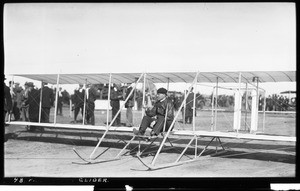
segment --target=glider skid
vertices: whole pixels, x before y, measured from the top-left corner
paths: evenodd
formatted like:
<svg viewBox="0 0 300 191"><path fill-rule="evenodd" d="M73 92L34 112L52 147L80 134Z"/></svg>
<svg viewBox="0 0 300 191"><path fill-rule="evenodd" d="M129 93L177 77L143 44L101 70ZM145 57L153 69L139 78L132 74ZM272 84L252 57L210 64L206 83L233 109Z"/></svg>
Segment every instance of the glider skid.
<svg viewBox="0 0 300 191"><path fill-rule="evenodd" d="M78 157L83 161L79 162L71 162L74 164L83 164L81 165L95 164L107 162L118 160L121 158L117 158L117 157L105 160L96 160L98 157L102 155L105 151L101 154L99 155L94 159L85 159L74 147L73 150Z"/></svg>
<svg viewBox="0 0 300 191"><path fill-rule="evenodd" d="M96 157L92 159L87 159L80 154L74 147L73 149L74 153L83 161L79 162L71 162L74 164L94 164L108 162L118 160L120 160L123 152L131 143L136 137L135 134L128 143L127 141L127 143L121 151L114 157L110 159L104 160L96 160L109 149L111 148L109 147L106 149Z"/></svg>
<svg viewBox="0 0 300 191"><path fill-rule="evenodd" d="M210 141L203 149L200 153L201 154L197 154L198 147L197 143L197 139L201 137L201 136L194 135L193 137L187 145L183 150L180 155L176 160L175 162L168 163L164 164L156 165L153 163L154 159L153 159L151 164L146 163L141 157L141 155L138 155L136 156L141 163L147 168L147 171L151 171L156 170L167 168L177 166L188 163L198 161L198 160L203 158L204 157L210 157L226 152L226 150L223 145L219 137L212 137ZM204 153L214 140L219 143L216 146L215 144L216 148L215 153L210 155L202 156ZM190 148L191 145L194 140L195 140L195 146L194 144L195 151L195 155L194 157L190 157L190 156L185 154L188 148ZM183 155L184 155L191 159L189 159L184 161L180 161ZM221 146L221 151L218 150L218 147Z"/></svg>

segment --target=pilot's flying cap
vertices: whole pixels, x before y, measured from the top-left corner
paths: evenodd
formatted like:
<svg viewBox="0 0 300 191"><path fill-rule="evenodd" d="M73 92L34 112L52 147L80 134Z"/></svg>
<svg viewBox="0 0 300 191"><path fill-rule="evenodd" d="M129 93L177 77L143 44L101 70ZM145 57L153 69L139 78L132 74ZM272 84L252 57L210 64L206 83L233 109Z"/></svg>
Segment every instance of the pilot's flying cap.
<svg viewBox="0 0 300 191"><path fill-rule="evenodd" d="M160 94L158 93L163 94L167 94L167 90L164 88L160 88L157 90L157 94Z"/></svg>

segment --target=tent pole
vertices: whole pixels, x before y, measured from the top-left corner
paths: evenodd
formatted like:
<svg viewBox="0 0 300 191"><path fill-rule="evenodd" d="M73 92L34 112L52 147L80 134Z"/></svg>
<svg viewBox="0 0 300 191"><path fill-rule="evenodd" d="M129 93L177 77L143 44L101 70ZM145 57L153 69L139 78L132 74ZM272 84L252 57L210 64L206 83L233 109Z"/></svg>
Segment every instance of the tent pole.
<svg viewBox="0 0 300 191"><path fill-rule="evenodd" d="M110 73L109 77L108 92L108 96L107 111L106 121L107 123L106 122L108 128L109 125L109 121L108 123L109 119L109 114L110 100L111 88L111 84L112 74Z"/></svg>
<svg viewBox="0 0 300 191"><path fill-rule="evenodd" d="M186 102L187 101L183 101L184 105L183 110L183 124L186 124L185 120L186 110ZM184 89L184 99L185 100L186 100L185 97L186 98L188 94L187 93Z"/></svg>
<svg viewBox="0 0 300 191"><path fill-rule="evenodd" d="M86 86L87 84L87 79L85 80L84 89L85 90L84 97L84 108L83 111L84 109L83 114L82 118L83 116L83 122L82 123L84 126L85 122L86 108L86 102L87 92L88 94Z"/></svg>
<svg viewBox="0 0 300 191"><path fill-rule="evenodd" d="M218 78L217 76L216 89L216 101L215 105L216 103L215 108L215 119L214 117L215 121L214 126L214 131L216 131L217 127L217 116L218 102Z"/></svg>
<svg viewBox="0 0 300 191"><path fill-rule="evenodd" d="M214 99L214 95L215 97L214 93L215 87L213 87L212 95L211 104L212 108L211 109L212 113L211 111L211 131L213 131L214 123L214 102L215 104Z"/></svg>
<svg viewBox="0 0 300 191"><path fill-rule="evenodd" d="M256 123L258 127L258 118L259 104L259 96L260 98L259 93L259 77L256 78L257 82L257 87L256 92L257 96L256 103L256 110L257 108L256 113L256 117L257 115L256 120L257 120Z"/></svg>
<svg viewBox="0 0 300 191"><path fill-rule="evenodd" d="M265 113L266 105L266 91L264 91L264 99L263 112L263 133L265 129L265 117L266 111Z"/></svg>
<svg viewBox="0 0 300 191"><path fill-rule="evenodd" d="M145 88L146 84L146 73L144 73L143 86L143 90L142 97L143 95L142 100L142 113L141 120L143 118L145 111L144 106L145 108L145 95L146 97L145 93L146 87Z"/></svg>
<svg viewBox="0 0 300 191"><path fill-rule="evenodd" d="M43 86L43 81L41 81L41 87L40 91L41 89L40 94L40 98L39 111L39 124L41 122L41 118L42 106L42 100Z"/></svg>
<svg viewBox="0 0 300 191"><path fill-rule="evenodd" d="M248 84L246 81L246 87L245 102L245 126L244 127L246 132L247 128L247 117L248 103Z"/></svg>
<svg viewBox="0 0 300 191"><path fill-rule="evenodd" d="M195 82L196 85L193 87L195 87L194 90L194 94L193 101L194 99L193 106L193 115L192 113L193 117L193 131L195 131L195 119L196 115L195 117L196 111L196 92L197 82L197 78L196 80L196 84Z"/></svg>
<svg viewBox="0 0 300 191"><path fill-rule="evenodd" d="M57 114L58 99L58 94L59 88L58 90L59 86L59 75L58 73L57 78L56 92L55 99L55 104L54 119L54 124L56 124Z"/></svg>
<svg viewBox="0 0 300 191"><path fill-rule="evenodd" d="M238 105L239 103L238 109L239 107L238 115L238 119L239 125L238 123L237 133L239 132L240 126L241 112L241 82L242 74L240 71L239 76L239 84L238 93L239 91L238 96L239 94L238 99Z"/></svg>
<svg viewBox="0 0 300 191"><path fill-rule="evenodd" d="M196 80L196 84L194 90L194 104L193 108L194 106L193 115L193 131L195 132L196 129L195 128L196 114L195 116L196 112L196 95L197 89L198 77ZM195 159L197 156L197 137L196 135L195 142ZM199 71L198 72L199 74Z"/></svg>

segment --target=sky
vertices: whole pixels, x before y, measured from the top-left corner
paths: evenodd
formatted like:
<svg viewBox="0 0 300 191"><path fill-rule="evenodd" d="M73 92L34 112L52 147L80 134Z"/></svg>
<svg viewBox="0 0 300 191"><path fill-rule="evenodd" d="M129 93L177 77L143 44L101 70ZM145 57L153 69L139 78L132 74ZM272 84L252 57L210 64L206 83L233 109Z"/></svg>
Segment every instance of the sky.
<svg viewBox="0 0 300 191"><path fill-rule="evenodd" d="M4 4L4 53L5 57L4 70L5 75L26 73L30 74L57 73L72 73L143 72L226 71L296 71L296 20L294 3L112 3L87 3L83 4L73 3L64 4L28 3L19 3L17 4ZM264 84L272 92L296 89L296 83L281 83L277 84ZM14 77L15 81L24 81L24 79ZM175 84L173 89L178 89ZM189 85L184 85L183 90Z"/></svg>

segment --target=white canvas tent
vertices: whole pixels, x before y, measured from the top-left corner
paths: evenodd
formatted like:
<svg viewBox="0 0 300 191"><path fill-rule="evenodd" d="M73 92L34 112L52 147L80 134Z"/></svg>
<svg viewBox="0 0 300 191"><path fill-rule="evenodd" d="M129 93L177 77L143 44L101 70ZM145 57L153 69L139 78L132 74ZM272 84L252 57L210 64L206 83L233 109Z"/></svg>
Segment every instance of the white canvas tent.
<svg viewBox="0 0 300 191"><path fill-rule="evenodd" d="M203 83L238 83L240 73L242 73L242 77L241 82L247 83L251 83L253 80L253 78L258 78L260 83L267 82L294 82L296 79L296 71L238 71L236 72L199 72L197 79L198 82ZM102 83L109 83L109 73L86 73L84 74L59 74L59 84L82 84L89 83L93 84ZM168 83L166 82L175 83L180 82L191 83L194 79L197 72L158 72L156 73L146 73L147 79L153 83ZM11 74L9 75L24 77L35 80L42 81L52 84L57 84L57 74ZM141 73L112 73L112 83L131 83L140 76Z"/></svg>

